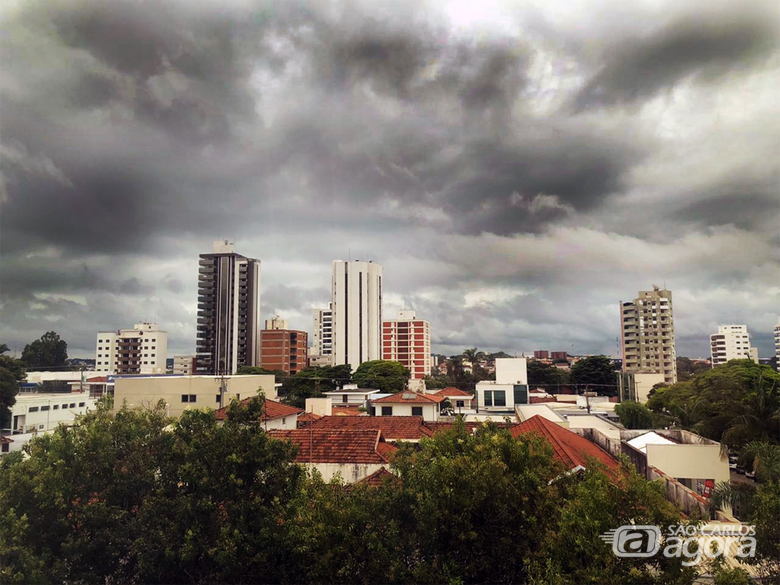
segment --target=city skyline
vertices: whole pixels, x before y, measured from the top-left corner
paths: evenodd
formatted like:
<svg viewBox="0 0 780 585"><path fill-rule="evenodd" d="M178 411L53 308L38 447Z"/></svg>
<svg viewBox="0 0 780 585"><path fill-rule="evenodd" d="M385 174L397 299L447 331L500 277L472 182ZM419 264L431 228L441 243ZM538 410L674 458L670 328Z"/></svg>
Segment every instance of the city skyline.
<svg viewBox="0 0 780 585"><path fill-rule="evenodd" d="M163 1L153 13L141 3L64 3L54 7L13 1L2 7L0 106L3 131L0 141L0 334L13 352L52 329L68 342L73 357L93 357L96 332L152 320L169 334L169 355L195 353L198 257L214 239L229 238L241 253L263 261L262 320L278 314L294 328L312 333L312 308L328 306L333 258L371 259L384 266L383 316L408 308L431 323L433 352L453 355L471 346L514 353L542 349L615 355L620 331L617 305L656 283L674 291L677 355L708 357L709 335L724 323L746 324L762 359L774 355L773 329L780 309L778 210L780 109L775 90L780 67L776 3L696 2L637 3L628 10L617 0L574 6L545 3L355 2L349 11L328 10L325 3L210 3Z"/></svg>

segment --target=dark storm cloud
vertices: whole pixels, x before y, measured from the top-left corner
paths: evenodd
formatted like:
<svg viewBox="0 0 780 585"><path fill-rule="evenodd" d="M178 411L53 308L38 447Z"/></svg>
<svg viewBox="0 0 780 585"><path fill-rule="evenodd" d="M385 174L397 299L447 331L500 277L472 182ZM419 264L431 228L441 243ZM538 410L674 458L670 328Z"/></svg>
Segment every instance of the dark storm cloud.
<svg viewBox="0 0 780 585"><path fill-rule="evenodd" d="M712 79L730 71L749 68L754 60L766 58L778 47L777 11L769 9L763 14L748 5L745 10L737 15L734 11L712 12L707 9L676 21L661 30L627 41L618 50L614 47L603 66L574 97L572 103L575 109L580 110L603 105L628 104L641 101L691 75Z"/></svg>

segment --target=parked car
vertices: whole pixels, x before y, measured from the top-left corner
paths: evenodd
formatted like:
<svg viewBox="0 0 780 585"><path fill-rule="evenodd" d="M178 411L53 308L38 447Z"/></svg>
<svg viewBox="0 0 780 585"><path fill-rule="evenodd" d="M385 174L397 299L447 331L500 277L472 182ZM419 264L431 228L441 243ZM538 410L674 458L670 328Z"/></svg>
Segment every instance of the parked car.
<svg viewBox="0 0 780 585"><path fill-rule="evenodd" d="M737 466L737 462L735 461L729 461L729 463L728 465L730 470L736 470Z"/></svg>
<svg viewBox="0 0 780 585"><path fill-rule="evenodd" d="M745 470L741 465L737 464L735 468L735 471L739 474L745 474Z"/></svg>
<svg viewBox="0 0 780 585"><path fill-rule="evenodd" d="M746 477L754 480L755 482L756 478L756 475L754 471L746 471L745 474Z"/></svg>

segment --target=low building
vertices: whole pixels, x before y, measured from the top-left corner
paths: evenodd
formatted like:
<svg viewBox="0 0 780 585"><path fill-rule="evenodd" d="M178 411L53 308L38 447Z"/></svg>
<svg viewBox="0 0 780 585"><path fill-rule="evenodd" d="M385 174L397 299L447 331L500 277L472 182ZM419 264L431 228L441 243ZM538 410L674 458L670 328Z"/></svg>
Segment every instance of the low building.
<svg viewBox="0 0 780 585"><path fill-rule="evenodd" d="M382 469L388 469L396 448L385 441L380 430L349 430L318 429L311 425L303 429L289 430L270 430L268 435L279 440L288 440L298 447L298 451L295 462L309 469L316 469L325 481L329 481L338 476L347 484L356 483Z"/></svg>
<svg viewBox="0 0 780 585"><path fill-rule="evenodd" d="M333 391L323 392L323 395L332 399L332 404L335 408L337 405L363 407L368 407L368 401L380 391L376 389L365 389L358 388L357 384L346 384L341 389Z"/></svg>
<svg viewBox="0 0 780 585"><path fill-rule="evenodd" d="M443 396L429 395L405 391L371 401L370 411L371 416L379 417L398 416L410 416L421 417L426 421L438 421L440 414L440 403L445 399Z"/></svg>
<svg viewBox="0 0 780 585"><path fill-rule="evenodd" d="M643 404L647 402L650 392L656 384L665 383L665 375L662 373L646 372L617 372L619 396L621 401L632 401L639 402Z"/></svg>
<svg viewBox="0 0 780 585"><path fill-rule="evenodd" d="M482 381L477 383L476 387L477 409L481 411L503 411L513 412L516 405L529 403L529 392L527 378L527 367L526 358L496 358L496 381Z"/></svg>
<svg viewBox="0 0 780 585"><path fill-rule="evenodd" d="M471 410L474 397L472 394L453 387L449 387L433 393L432 396L438 396L449 401L453 411L457 414L465 410Z"/></svg>
<svg viewBox="0 0 780 585"><path fill-rule="evenodd" d="M307 363L309 367L328 367L332 365L332 355L324 355L308 353Z"/></svg>
<svg viewBox="0 0 780 585"><path fill-rule="evenodd" d="M72 392L87 392L91 398L99 398L105 396L113 396L114 392L114 386L113 377L105 376L95 376L82 381L69 382Z"/></svg>
<svg viewBox="0 0 780 585"><path fill-rule="evenodd" d="M229 404L233 398L240 399L254 396L261 391L267 399L276 399L274 375L250 375L217 377L213 376L143 376L123 377L119 376L115 378L115 388L114 409L118 410L125 404L132 408L144 407L153 408L163 399L167 405L169 416L179 417L187 408L205 408L218 409Z"/></svg>
<svg viewBox="0 0 780 585"><path fill-rule="evenodd" d="M192 375L196 370L196 356L192 355L181 355L173 357L173 364L172 373L179 375Z"/></svg>
<svg viewBox="0 0 780 585"><path fill-rule="evenodd" d="M263 413L260 420L264 429L267 430L279 429L283 430L288 429L296 429L298 425L298 418L303 412L303 410L272 400L265 400L264 405ZM224 421L227 417L228 406L216 410L215 416L217 420ZM247 398L240 401L246 405L252 398Z"/></svg>

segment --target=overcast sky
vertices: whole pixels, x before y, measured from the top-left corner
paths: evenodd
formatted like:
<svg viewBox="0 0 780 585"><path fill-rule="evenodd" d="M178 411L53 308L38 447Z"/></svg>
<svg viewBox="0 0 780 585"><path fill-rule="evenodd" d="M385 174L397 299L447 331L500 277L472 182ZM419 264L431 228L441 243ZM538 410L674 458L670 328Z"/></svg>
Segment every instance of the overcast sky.
<svg viewBox="0 0 780 585"><path fill-rule="evenodd" d="M514 352L542 349L615 354L619 327L618 304L657 284L673 290L678 355L709 356L709 334L725 323L747 324L763 358L773 354L771 333L780 312L780 56L777 3L660 0L579 2L460 0L452 2L106 1L5 1L0 9L0 318L0 341L18 349L50 329L62 334L72 356L94 357L96 331L130 327L135 321L156 320L169 334L169 354L194 352L198 253L208 253L214 238L232 239L239 253L262 260L263 317L280 314L295 328L312 331L311 309L327 304L332 259L371 259L384 265L385 316L407 306L431 322L434 352L455 353L469 346Z"/></svg>

